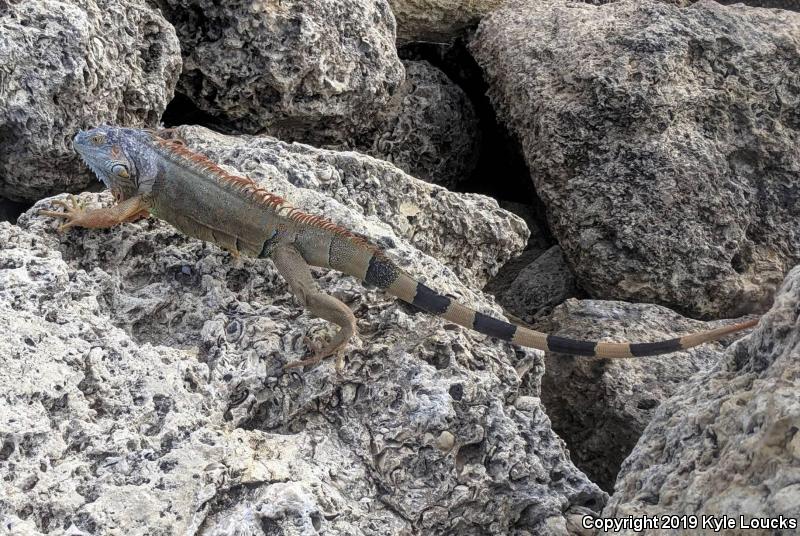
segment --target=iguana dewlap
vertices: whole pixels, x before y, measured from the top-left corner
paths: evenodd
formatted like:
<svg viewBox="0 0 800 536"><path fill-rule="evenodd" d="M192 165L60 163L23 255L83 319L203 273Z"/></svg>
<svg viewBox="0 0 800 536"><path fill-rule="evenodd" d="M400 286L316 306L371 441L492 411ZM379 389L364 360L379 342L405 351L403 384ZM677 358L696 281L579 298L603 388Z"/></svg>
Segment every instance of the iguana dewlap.
<svg viewBox="0 0 800 536"><path fill-rule="evenodd" d="M70 227L105 228L151 214L170 223L187 235L217 244L233 253L260 258L270 257L296 297L311 313L339 326L339 330L329 343L311 358L288 365L295 366L313 363L333 354L341 355L345 345L357 330L355 316L345 304L320 290L312 278L309 265L330 268L358 278L426 311L478 332L523 346L575 355L620 358L651 356L685 349L755 325L754 320L663 341L644 343L614 343L582 341L545 334L499 320L468 308L418 282L400 270L382 250L322 217L305 213L264 189L251 179L230 174L203 156L188 149L180 142L163 138L150 131L103 126L76 135L73 144L86 163L114 194L117 204L109 208L84 210L75 203L55 202L67 208L66 212L40 211L46 215L67 218L61 229Z"/></svg>

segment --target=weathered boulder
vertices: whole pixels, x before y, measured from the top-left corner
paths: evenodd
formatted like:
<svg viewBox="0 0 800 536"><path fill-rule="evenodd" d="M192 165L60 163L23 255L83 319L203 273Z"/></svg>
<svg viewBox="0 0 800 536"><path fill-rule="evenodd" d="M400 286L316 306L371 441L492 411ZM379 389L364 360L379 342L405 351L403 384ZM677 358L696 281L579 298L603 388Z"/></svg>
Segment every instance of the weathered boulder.
<svg viewBox="0 0 800 536"><path fill-rule="evenodd" d="M155 126L171 98L181 67L180 51L175 32L157 10L147 7L144 0L99 0L3 2L0 6L0 196L17 201L33 201L56 192L81 189L93 179L71 149L72 138L80 128L103 123L120 123L132 126Z"/></svg>
<svg viewBox="0 0 800 536"><path fill-rule="evenodd" d="M283 0L279 2L259 2L244 0L223 3L212 0L157 0L167 19L176 27L185 63L178 88L202 110L219 118L234 131L252 133L268 131L283 138L319 143L349 140L372 124L375 113L386 106L404 79L404 70L395 50L395 21L386 0L332 0L324 2L309 2L305 0Z"/></svg>
<svg viewBox="0 0 800 536"><path fill-rule="evenodd" d="M483 16L502 5L505 0L389 0L393 12L397 20L397 38L398 44L418 41L433 42L451 42L469 27L477 24Z"/></svg>
<svg viewBox="0 0 800 536"><path fill-rule="evenodd" d="M381 118L374 130L360 137L354 148L390 162L415 177L452 189L461 182L469 178L477 163L480 153L480 135L477 118L471 102L462 89L451 81L442 71L425 61L403 61L407 79L398 91L394 103L381 113Z"/></svg>
<svg viewBox="0 0 800 536"><path fill-rule="evenodd" d="M800 266L789 273L773 304L751 336L742 339L729 348L714 369L695 378L659 407L631 455L625 460L611 501L604 511L606 517L675 515L728 516L736 521L736 530L723 531L719 534L743 534L740 514L751 528L753 519L773 518L777 524L783 516L785 524L752 532L756 534L790 534L796 532L785 525L786 519L800 519L800 453L800 316ZM630 531L614 534L635 534Z"/></svg>
<svg viewBox="0 0 800 536"><path fill-rule="evenodd" d="M547 233L534 217L535 209L532 205L508 201L499 201L500 206L523 219L531 232L525 249L519 256L512 259L504 265L492 279L484 286L484 291L493 294L501 300L506 291L524 269L551 247L552 243Z"/></svg>
<svg viewBox="0 0 800 536"><path fill-rule="evenodd" d="M601 6L555 0L512 0L483 20L470 47L491 84L489 93L499 116L521 141L535 188L548 209L550 225L581 285L592 297L661 303L687 315L703 317L734 316L765 309L786 271L800 260L800 55L800 13L725 5L705 0L684 8L651 1L622 1Z"/></svg>
<svg viewBox="0 0 800 536"><path fill-rule="evenodd" d="M33 215L47 200L19 218L21 228L0 223L0 345L0 391L7 399L0 409L0 471L14 477L0 480L2 522L46 531L72 525L98 535L124 529L126 534L191 532L199 527L207 534L275 532L291 534L522 533L562 535L582 514L599 512L607 496L574 467L537 398L519 395L518 363L529 363L536 383L542 367L540 352L526 351L441 322L338 273L318 270L320 285L353 308L360 324L361 340L348 348L345 368L338 374L330 360L306 372L285 372L281 365L307 355L303 335L324 336L328 325L304 312L269 261L246 259L235 262L227 252L182 235L163 222L143 220L104 231L78 229L59 236L52 220ZM215 136L198 127L178 131L189 145L233 165L309 211L319 212L381 242L400 266L432 286L490 314L501 312L472 287L461 284L450 269L411 245L407 237L439 250L438 241L455 240L457 234L521 222L478 196L458 195L403 175L384 162L359 155L333 153L267 139ZM472 202L469 222L433 225L408 207L423 200L440 208L442 218ZM491 271L496 249L467 263L460 258L461 270L477 278ZM462 234L461 250L497 248L492 239L468 245ZM109 202L109 194L81 194L88 203ZM395 189L379 189L378 172L391 177Z"/></svg>
<svg viewBox="0 0 800 536"><path fill-rule="evenodd" d="M290 144L265 136L225 136L201 127L179 127L175 132L191 147L219 163L230 165L238 172L265 183L266 187L287 198L295 205L338 222L391 250L398 237L439 260L454 271L459 278L478 289L509 259L520 253L530 233L521 219L500 208L495 200L480 195L455 193L409 176L387 162L352 152L334 152L296 143ZM321 191L331 198L309 197L313 190ZM368 224L348 214L355 210Z"/></svg>
<svg viewBox="0 0 800 536"><path fill-rule="evenodd" d="M312 430L283 434L230 426L224 417L232 403L237 376L215 368L205 346L198 347L203 314L224 304L214 297L219 288L207 274L203 283L191 276L202 274L209 261L198 246L192 259L184 257L180 245L165 243L172 232L144 222L119 231L104 232L68 250L62 246L72 238L42 231L51 224L26 216L26 223L39 231L39 235L0 222L0 458L0 533L30 536L49 534L195 534L224 535L235 525L241 534L257 534L265 527L288 534L315 534L314 527L323 526L332 534L396 534L408 523L378 501L358 501L379 493L365 473L366 466L342 445L335 432L323 436ZM178 310L182 319L156 333L145 324L159 325ZM183 291L207 302L205 307L190 312ZM159 335L168 333L177 341L188 324L184 344L160 344ZM150 285L137 277L162 271L159 280ZM160 313L157 305L174 301L175 305ZM250 326L272 324L267 317ZM347 516L330 516L330 512L347 512ZM90 258L64 257L88 253ZM143 322L143 313L155 316ZM230 328L227 337L237 336Z"/></svg>
<svg viewBox="0 0 800 536"><path fill-rule="evenodd" d="M556 431L567 442L573 461L596 483L610 493L621 464L631 451L659 405L693 377L713 367L719 359L726 345L744 334L738 333L721 341L662 356L625 360L589 360L561 354L547 353L541 388L541 396ZM730 321L703 322L686 318L662 306L611 301L587 300L568 300L535 326L539 329L562 336L586 340L652 342L722 326Z"/></svg>
<svg viewBox="0 0 800 536"><path fill-rule="evenodd" d="M539 256L532 262L522 269L514 280L505 291L500 301L505 308L519 318L528 323L533 323L535 319L551 312L554 307L568 299L580 295L575 283L575 278L565 260L559 246L553 246Z"/></svg>

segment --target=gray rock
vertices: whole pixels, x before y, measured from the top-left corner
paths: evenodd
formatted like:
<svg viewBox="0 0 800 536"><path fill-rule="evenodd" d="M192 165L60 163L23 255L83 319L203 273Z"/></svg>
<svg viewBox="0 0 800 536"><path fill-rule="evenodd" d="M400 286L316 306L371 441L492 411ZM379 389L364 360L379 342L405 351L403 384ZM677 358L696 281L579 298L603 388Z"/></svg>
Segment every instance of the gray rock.
<svg viewBox="0 0 800 536"><path fill-rule="evenodd" d="M0 390L9 402L0 405L1 472L14 475L0 481L4 524L32 522L41 532L70 525L101 535L123 527L126 534L202 532L206 534L317 534L503 533L563 535L581 514L600 511L607 497L572 465L538 398L519 396L518 364L529 364L535 382L542 369L540 352L526 351L441 322L338 273L317 270L321 286L350 305L359 319L360 341L348 348L345 370L337 374L330 360L307 372L283 372L282 365L307 355L303 335L325 336L326 323L303 312L270 262L243 258L237 265L226 252L181 235L163 221L143 220L105 231L77 230L59 236L53 221L33 214L49 202L44 200L19 219L20 228L0 223ZM387 245L393 258L409 273L485 312L501 313L473 287L461 284L451 270L411 245L406 236L442 252L440 244L462 233L461 249L497 247L491 240L469 244L462 237L504 223L520 248L526 239L523 223L478 196L459 195L410 178L381 161L355 154L337 154L268 139L215 136L201 128L181 128L180 133L192 147L200 146L216 160L233 164L301 206L326 215ZM477 278L491 271L497 251L493 251L460 266ZM407 208L424 200L453 221L448 226ZM110 202L109 194L81 194L88 203ZM381 187L377 173L392 177L393 189ZM456 221L465 203L472 205L468 221Z"/></svg>
<svg viewBox="0 0 800 536"><path fill-rule="evenodd" d="M621 1L600 7L559 1L512 0L482 21L471 47L490 84L489 93L499 116L520 139L538 193L546 205L551 228L584 290L594 297L661 303L688 315L704 317L733 316L765 309L788 268L800 260L800 179L800 108L798 70L786 67L800 65L800 14L704 1L685 8L649 1Z"/></svg>
<svg viewBox="0 0 800 536"><path fill-rule="evenodd" d="M373 131L362 137L356 148L373 156L387 160L413 176L452 189L461 182L469 178L477 163L480 153L480 135L477 118L471 102L462 89L451 81L444 73L426 61L404 61L407 79L398 93L394 104L383 112L381 121Z"/></svg>
<svg viewBox="0 0 800 536"><path fill-rule="evenodd" d="M324 2L309 2L305 0L282 0L278 2L258 2L243 0L222 3L212 0L158 0L168 20L174 24L181 42L184 64L178 90L186 95L202 110L219 118L230 128L239 132L258 133L266 130L281 137L319 143L349 140L372 123L376 111L385 107L404 79L404 71L395 48L395 21L386 0L332 0Z"/></svg>
<svg viewBox="0 0 800 536"><path fill-rule="evenodd" d="M533 206L515 202L502 200L498 202L500 207L511 212L524 220L530 232L525 251L519 256L510 260L500 269L495 277L490 280L483 290L496 296L504 294L522 270L533 262L542 254L549 249L552 245L546 232L534 217L535 210Z"/></svg>
<svg viewBox="0 0 800 536"><path fill-rule="evenodd" d="M681 352L641 359L623 360L589 360L561 354L548 354L540 394L557 433L567 442L573 461L606 491L611 491L622 462L631 451L659 405L693 377L715 365L724 349L738 334L719 342L706 344ZM563 336L585 340L652 342L718 327L728 322L704 322L688 319L664 307L655 305L593 300L568 300L538 324L537 328Z"/></svg>
<svg viewBox="0 0 800 536"><path fill-rule="evenodd" d="M450 43L469 27L477 24L483 16L502 5L505 0L389 0L393 12L397 20L397 38L398 44L418 41Z"/></svg>
<svg viewBox="0 0 800 536"><path fill-rule="evenodd" d="M502 300L504 294L522 271L546 251L538 248L524 250L519 256L512 259L502 266L498 272L486 285L483 290L488 293L492 294L500 300Z"/></svg>
<svg viewBox="0 0 800 536"><path fill-rule="evenodd" d="M551 312L554 307L569 298L579 296L579 291L575 283L575 278L563 255L560 246L553 246L539 256L519 273L501 298L501 304L509 311L527 323L533 323L538 318Z"/></svg>
<svg viewBox="0 0 800 536"><path fill-rule="evenodd" d="M214 295L227 287L207 274L202 281L183 275L181 244L166 246L163 240L173 233L146 222L105 233L65 249L65 244L78 238L41 232L50 224L27 216L26 222L41 233L34 234L3 222L0 229L0 433L0 532L13 535L74 534L195 534L224 535L235 525L239 534L260 534L268 526L276 533L312 535L316 525L335 535L396 534L409 524L373 497L379 493L366 474L366 465L341 443L334 430L325 436L311 431L280 435L233 426L224 418L234 400L236 375L225 380L226 371L209 367L208 346L198 346L204 321L213 326L223 314L221 308L207 319L201 315L224 305ZM148 344L159 335L146 329L149 322L172 334L167 318L179 332L191 324L183 345ZM191 269L196 276L210 264L197 243ZM183 291L207 304L196 311L183 308L190 303ZM258 362L251 347L240 364ZM273 323L266 316L249 327ZM279 344L280 336L273 334L267 345ZM83 194L83 198L96 199L97 194ZM226 341L236 335L228 328Z"/></svg>
<svg viewBox="0 0 800 536"><path fill-rule="evenodd" d="M749 522L750 518L800 519L800 458L798 454L798 432L800 425L800 267L796 267L788 275L771 308L752 334L730 347L714 369L696 378L660 406L632 453L624 463L611 501L604 511L604 516L683 515L733 516L738 528L720 534L752 533L741 529L739 515ZM787 530L784 524L784 530L757 530L752 534L794 534L797 530ZM635 534L629 531L614 534Z"/></svg>
<svg viewBox="0 0 800 536"><path fill-rule="evenodd" d="M0 7L0 195L15 201L33 201L52 193L83 188L93 179L71 149L71 139L79 128L103 123L119 123L132 126L155 126L171 98L181 67L179 46L174 30L156 10L147 7L144 0L78 0L69 2L33 1L3 3Z"/></svg>
<svg viewBox="0 0 800 536"><path fill-rule="evenodd" d="M478 289L509 259L519 255L530 233L521 219L498 207L497 201L480 195L455 193L410 177L387 162L352 152L334 152L296 143L289 144L264 136L225 136L200 127L180 127L177 132L192 148L209 156L213 161L232 166L237 172L264 182L266 187L311 212L321 214L367 236L390 251L401 238L450 267L459 278ZM311 190L318 190L331 198L311 197Z"/></svg>

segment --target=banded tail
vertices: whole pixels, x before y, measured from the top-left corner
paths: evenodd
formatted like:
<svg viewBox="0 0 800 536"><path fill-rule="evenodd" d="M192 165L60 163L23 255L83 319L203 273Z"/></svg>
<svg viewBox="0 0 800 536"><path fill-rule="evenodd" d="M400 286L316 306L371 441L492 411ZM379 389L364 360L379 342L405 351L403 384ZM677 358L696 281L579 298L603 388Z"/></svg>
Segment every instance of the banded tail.
<svg viewBox="0 0 800 536"><path fill-rule="evenodd" d="M585 341L550 335L506 322L473 310L446 296L440 294L404 273L377 247L364 247L363 243L355 244L345 236L331 236L328 259L320 259L319 254L315 255L315 264L336 269L376 286L390 294L425 311L482 334L508 341L520 346L567 354L605 358L627 358L653 356L684 350L754 326L758 323L756 319L662 341L639 343L620 343Z"/></svg>

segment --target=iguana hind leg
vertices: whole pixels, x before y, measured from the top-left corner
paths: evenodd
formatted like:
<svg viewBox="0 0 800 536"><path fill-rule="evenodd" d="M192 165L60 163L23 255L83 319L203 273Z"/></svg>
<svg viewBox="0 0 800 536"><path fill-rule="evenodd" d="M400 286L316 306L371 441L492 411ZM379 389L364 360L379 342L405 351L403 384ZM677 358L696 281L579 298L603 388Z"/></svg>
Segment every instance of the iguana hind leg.
<svg viewBox="0 0 800 536"><path fill-rule="evenodd" d="M339 300L321 291L312 277L309 266L300 253L292 244L277 246L271 256L276 267L281 275L287 282L293 294L310 313L316 316L338 325L340 329L327 344L323 345L321 349L316 349L311 345L313 353L312 357L287 364L285 369L315 364L327 357L333 355L337 356L336 366L339 371L343 365L343 352L347 343L357 332L356 319L349 307Z"/></svg>

